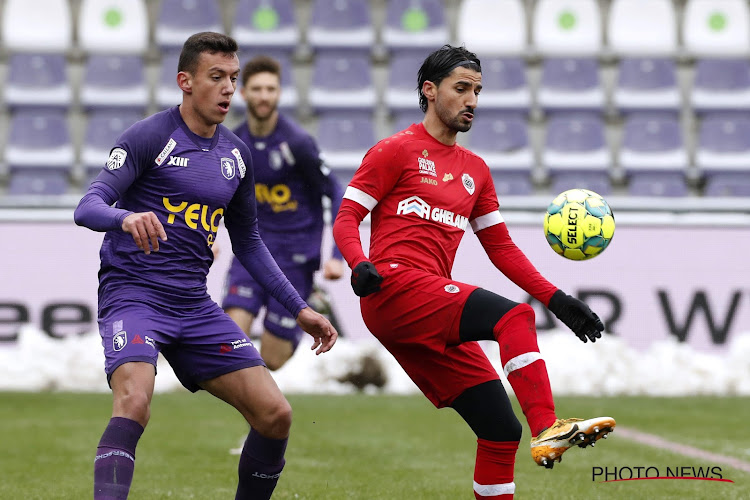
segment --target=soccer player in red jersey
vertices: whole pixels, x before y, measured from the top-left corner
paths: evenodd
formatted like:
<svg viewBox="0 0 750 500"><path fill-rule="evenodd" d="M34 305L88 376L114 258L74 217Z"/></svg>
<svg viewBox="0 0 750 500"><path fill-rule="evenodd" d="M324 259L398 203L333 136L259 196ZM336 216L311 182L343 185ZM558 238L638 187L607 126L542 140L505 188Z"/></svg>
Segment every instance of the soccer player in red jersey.
<svg viewBox="0 0 750 500"><path fill-rule="evenodd" d="M481 64L476 55L464 48L447 45L427 56L418 73L419 101L425 120L379 142L368 151L347 189L333 228L335 241L352 270L351 285L361 300L361 313L368 328L394 356L411 378L437 408L449 406L458 412L476 434L478 443L474 476L474 497L485 500L508 499L514 495L513 470L522 429L497 373L478 344L479 340L497 340L504 372L517 397L532 432L531 451L534 461L550 469L572 445L587 446L613 430L616 421L609 417L582 419L557 419L546 367L537 347L534 311L527 303L517 303L482 288L450 279L450 274L460 240L469 226L476 234L493 264L517 285L545 305L584 342L602 337L603 323L584 303L560 290L542 277L511 239L501 214L489 169L481 158L456 143L456 133L470 130L482 83ZM363 253L358 227L370 210L372 214L369 258Z"/></svg>

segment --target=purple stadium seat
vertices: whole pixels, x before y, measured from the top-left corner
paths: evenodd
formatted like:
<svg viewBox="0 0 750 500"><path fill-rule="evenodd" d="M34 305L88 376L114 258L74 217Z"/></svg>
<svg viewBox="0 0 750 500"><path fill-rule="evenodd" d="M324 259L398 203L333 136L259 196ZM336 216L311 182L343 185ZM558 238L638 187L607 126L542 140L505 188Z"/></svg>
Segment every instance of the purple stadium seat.
<svg viewBox="0 0 750 500"><path fill-rule="evenodd" d="M750 173L746 172L736 172L732 173L714 173L707 175L704 195L714 197L750 197Z"/></svg>
<svg viewBox="0 0 750 500"><path fill-rule="evenodd" d="M680 90L677 84L675 60L667 58L625 58L620 61L618 80L613 93L613 99L615 107L622 112L655 111L666 111L679 112L681 105L681 99Z"/></svg>
<svg viewBox="0 0 750 500"><path fill-rule="evenodd" d="M8 194L13 195L60 195L68 192L69 184L69 180L66 172L31 168L27 170L18 170L11 173L8 186Z"/></svg>
<svg viewBox="0 0 750 500"><path fill-rule="evenodd" d="M510 172L493 170L492 176L496 193L499 196L525 196L533 194L534 188L529 174L521 172Z"/></svg>
<svg viewBox="0 0 750 500"><path fill-rule="evenodd" d="M600 112L604 110L605 102L604 92L599 75L598 61L591 58L562 58L558 57L546 59L543 63L541 81L537 96L537 100L540 107L546 112L580 110Z"/></svg>
<svg viewBox="0 0 750 500"><path fill-rule="evenodd" d="M279 104L279 109L287 113L296 113L299 101L299 97L292 63L289 52L283 51L269 51L244 50L240 52L240 67L243 68L246 63L254 57L258 55L264 55L269 56L277 60L281 67L281 96ZM242 83L239 79L237 88L233 96L230 109L235 113L242 114L246 113L246 105L241 94Z"/></svg>
<svg viewBox="0 0 750 500"><path fill-rule="evenodd" d="M391 133L396 133L401 131L416 123L421 123L425 115L416 105L409 109L405 109L394 113L393 116L392 126L390 129Z"/></svg>
<svg viewBox="0 0 750 500"><path fill-rule="evenodd" d="M342 110L351 110L370 111L374 108L377 99L369 57L359 54L343 52L324 52L315 57L312 80L308 97L311 106L315 112Z"/></svg>
<svg viewBox="0 0 750 500"><path fill-rule="evenodd" d="M353 172L358 168L365 153L376 141L372 117L367 114L361 114L343 115L339 113L328 113L321 116L318 121L317 136L321 153L327 164L332 170Z"/></svg>
<svg viewBox="0 0 750 500"><path fill-rule="evenodd" d="M250 47L256 50L283 50L291 53L300 42L300 32L294 10L293 0L240 0L233 17L234 23L232 35L241 47Z"/></svg>
<svg viewBox="0 0 750 500"><path fill-rule="evenodd" d="M159 11L154 30L154 39L159 48L181 48L187 38L197 32L207 31L224 32L219 7L217 0L161 0Z"/></svg>
<svg viewBox="0 0 750 500"><path fill-rule="evenodd" d="M531 93L526 78L524 61L520 58L500 57L481 57L483 89L479 97L480 109L509 110L528 112L531 107Z"/></svg>
<svg viewBox="0 0 750 500"><path fill-rule="evenodd" d="M4 92L4 100L7 106L11 108L37 106L66 108L70 106L72 98L72 92L66 69L66 60L64 54L28 54L18 53L10 56L7 79Z"/></svg>
<svg viewBox="0 0 750 500"><path fill-rule="evenodd" d="M534 159L528 136L528 124L523 115L493 112L479 112L476 117L468 136L467 147L472 151L484 159L491 170L497 170L523 172L528 176L534 165Z"/></svg>
<svg viewBox="0 0 750 500"><path fill-rule="evenodd" d="M74 150L65 113L61 110L43 110L30 109L20 110L13 114L10 121L10 133L5 152L5 160L10 171L31 167L42 167L52 170L60 170L67 171L71 169L74 161Z"/></svg>
<svg viewBox="0 0 750 500"><path fill-rule="evenodd" d="M388 65L388 83L384 90L384 102L390 113L418 110L419 100L416 89L417 85L417 71L429 52L425 51L396 51L391 55Z"/></svg>
<svg viewBox="0 0 750 500"><path fill-rule="evenodd" d="M630 114L624 123L622 145L619 154L618 163L626 173L637 171L671 171L684 172L688 165L688 157L679 120L672 114Z"/></svg>
<svg viewBox="0 0 750 500"><path fill-rule="evenodd" d="M688 196L688 189L684 174L679 172L634 172L629 176L628 183L628 194L635 196L657 197L655 196L675 197Z"/></svg>
<svg viewBox="0 0 750 500"><path fill-rule="evenodd" d="M610 179L608 174L604 172L582 172L569 172L553 174L551 178L551 188L552 194L558 194L564 191L575 188L581 188L593 191L603 196L609 195L612 191Z"/></svg>
<svg viewBox="0 0 750 500"><path fill-rule="evenodd" d="M724 111L750 110L750 62L746 59L703 59L696 62L694 83L690 96L690 103L697 113Z"/></svg>
<svg viewBox="0 0 750 500"><path fill-rule="evenodd" d="M143 61L141 56L133 55L115 55L93 54L87 60L85 70L85 76L81 84L80 97L81 104L86 108L98 108L135 109L141 112L145 111L149 101L149 88L145 78Z"/></svg>
<svg viewBox="0 0 750 500"><path fill-rule="evenodd" d="M371 20L370 5L369 0L314 0L312 7L311 22L307 32L307 41L314 50L325 49L353 49L370 53L375 41L375 31Z"/></svg>
<svg viewBox="0 0 750 500"><path fill-rule="evenodd" d="M179 56L179 51L170 51L162 55L159 71L159 78L155 90L155 100L160 109L163 109L180 104L182 100L182 90L177 86L176 79Z"/></svg>
<svg viewBox="0 0 750 500"><path fill-rule="evenodd" d="M81 162L85 171L88 176L97 174L105 164L111 150L119 136L131 125L142 118L142 114L133 110L112 111L106 110L92 112L88 119L81 151Z"/></svg>
<svg viewBox="0 0 750 500"><path fill-rule="evenodd" d="M611 165L610 151L606 142L604 124L599 115L591 114L554 114L548 122L544 149L542 153L542 163L550 172L557 171L594 171L607 172Z"/></svg>
<svg viewBox="0 0 750 500"><path fill-rule="evenodd" d="M382 39L386 48L390 50L415 48L434 50L449 42L449 33L445 18L443 0L389 0L386 11L386 21L382 31Z"/></svg>
<svg viewBox="0 0 750 500"><path fill-rule="evenodd" d="M699 126L698 143L696 148L695 161L697 167L704 172L729 172L748 171L750 167L750 116L737 116L733 114L712 114L702 119Z"/></svg>

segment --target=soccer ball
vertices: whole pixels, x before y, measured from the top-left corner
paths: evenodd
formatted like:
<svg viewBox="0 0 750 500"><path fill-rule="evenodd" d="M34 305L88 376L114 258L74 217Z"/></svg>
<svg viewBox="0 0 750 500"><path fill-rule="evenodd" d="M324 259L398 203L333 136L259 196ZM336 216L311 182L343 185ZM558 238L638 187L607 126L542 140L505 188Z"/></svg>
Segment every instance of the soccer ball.
<svg viewBox="0 0 750 500"><path fill-rule="evenodd" d="M614 216L607 202L598 194L592 191L584 189L571 189L560 194L550 203L545 214L543 228L548 243L555 252L568 259L575 260L584 260L592 258L602 253L612 240L615 228Z"/></svg>

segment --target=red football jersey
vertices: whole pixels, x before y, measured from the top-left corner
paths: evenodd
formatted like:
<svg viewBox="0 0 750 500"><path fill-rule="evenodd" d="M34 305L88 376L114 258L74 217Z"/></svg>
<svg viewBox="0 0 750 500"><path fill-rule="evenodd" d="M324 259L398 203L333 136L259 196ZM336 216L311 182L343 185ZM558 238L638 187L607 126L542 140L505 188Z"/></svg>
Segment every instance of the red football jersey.
<svg viewBox="0 0 750 500"><path fill-rule="evenodd" d="M458 144L450 146L444 145L428 134L420 123L381 141L368 151L343 196L371 210L371 237L369 259L375 263L386 261L423 269L449 278L459 243L469 225L475 232L503 221L498 209L498 201L488 167L481 158Z"/></svg>

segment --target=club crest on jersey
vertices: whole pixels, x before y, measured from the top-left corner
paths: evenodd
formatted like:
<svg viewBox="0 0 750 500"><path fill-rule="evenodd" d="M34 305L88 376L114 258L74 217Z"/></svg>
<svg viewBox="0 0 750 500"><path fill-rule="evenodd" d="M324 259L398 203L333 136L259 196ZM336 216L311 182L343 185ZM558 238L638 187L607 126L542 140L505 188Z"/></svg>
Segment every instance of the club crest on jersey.
<svg viewBox="0 0 750 500"><path fill-rule="evenodd" d="M459 292L460 290L458 286L454 284L449 284L444 287L444 290L448 293L454 294Z"/></svg>
<svg viewBox="0 0 750 500"><path fill-rule="evenodd" d="M123 165L127 156L127 152L121 148L114 148L111 152L106 164L109 170L115 170L121 168Z"/></svg>
<svg viewBox="0 0 750 500"><path fill-rule="evenodd" d="M470 195L473 195L475 190L475 184L473 179L469 174L465 173L462 176L462 183L465 188Z"/></svg>
<svg viewBox="0 0 750 500"><path fill-rule="evenodd" d="M232 180L235 176L235 164L233 159L223 157L220 161L221 170L222 174L227 180Z"/></svg>
<svg viewBox="0 0 750 500"><path fill-rule="evenodd" d="M423 157L418 157L419 173L421 175L429 175L435 177L437 177L436 171L435 164L432 160L429 160Z"/></svg>

